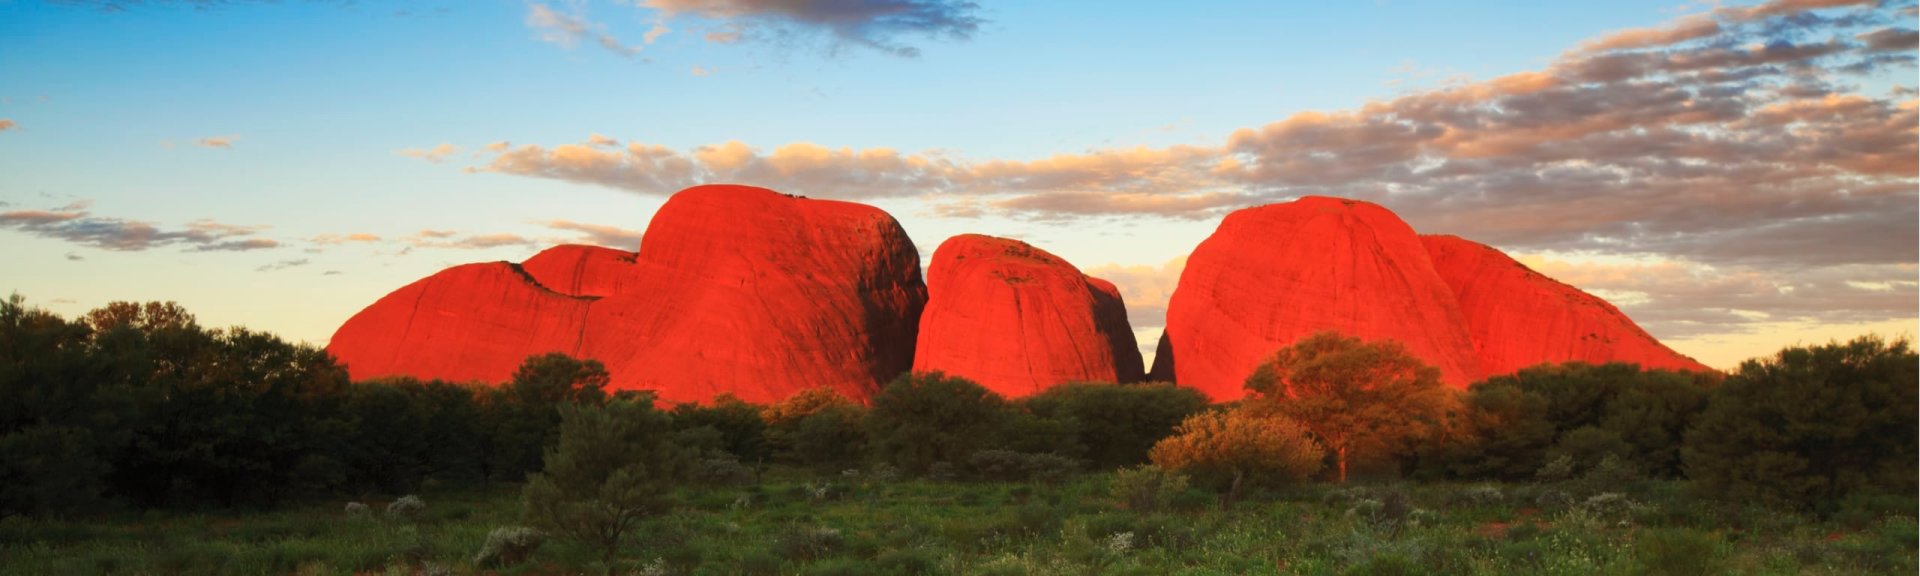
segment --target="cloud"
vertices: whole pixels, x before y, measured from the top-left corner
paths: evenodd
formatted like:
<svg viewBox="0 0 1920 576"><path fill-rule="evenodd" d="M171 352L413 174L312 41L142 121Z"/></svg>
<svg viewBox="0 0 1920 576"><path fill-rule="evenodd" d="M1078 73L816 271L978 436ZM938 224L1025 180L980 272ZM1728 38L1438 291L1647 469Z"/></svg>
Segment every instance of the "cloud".
<svg viewBox="0 0 1920 576"><path fill-rule="evenodd" d="M332 276L341 275L344 273L338 270L327 270L320 275L325 276Z"/></svg>
<svg viewBox="0 0 1920 576"><path fill-rule="evenodd" d="M505 233L487 234L463 234L455 231L427 229L400 240L411 248L457 249L463 250L486 249L505 247L530 247L539 245L534 241L516 234Z"/></svg>
<svg viewBox="0 0 1920 576"><path fill-rule="evenodd" d="M905 42L905 37L963 40L971 38L984 22L975 2L961 0L645 0L641 5L659 11L662 20L688 16L724 23L726 27L705 35L709 42L731 44L756 35L789 38L804 35L825 35L834 51L843 46L859 46L902 57L918 57L920 49Z"/></svg>
<svg viewBox="0 0 1920 576"><path fill-rule="evenodd" d="M238 138L228 136L218 136L214 137L208 137L197 140L196 144L203 147L219 149L231 149L234 141Z"/></svg>
<svg viewBox="0 0 1920 576"><path fill-rule="evenodd" d="M1141 265L1107 264L1088 268L1083 271L1088 275L1110 281L1118 288L1127 307L1130 324L1135 330L1164 328L1167 307L1187 260L1184 255L1159 265ZM1142 343L1142 347L1149 348L1156 344L1157 342Z"/></svg>
<svg viewBox="0 0 1920 576"><path fill-rule="evenodd" d="M1515 255L1517 259L1538 272L1609 299L1642 326L1664 338L1682 338L1705 334L1738 333L1785 321L1816 321L1824 323L1862 323L1916 317L1915 302L1920 296L1913 264L1871 265L1850 264L1802 270L1788 274L1769 268L1750 266L1712 266L1693 261L1654 256L1628 259L1600 258L1578 254L1535 253Z"/></svg>
<svg viewBox="0 0 1920 576"><path fill-rule="evenodd" d="M581 233L579 237L569 242L617 248L623 250L637 250L644 232L605 225L590 224L561 220L550 220L542 224L551 229Z"/></svg>
<svg viewBox="0 0 1920 576"><path fill-rule="evenodd" d="M620 56L631 57L641 52L641 46L630 46L605 33L603 26L587 20L582 15L562 13L543 3L530 3L528 14L525 19L525 24L537 33L537 39L571 49L585 39ZM649 37L657 36L650 32Z"/></svg>
<svg viewBox="0 0 1920 576"><path fill-rule="evenodd" d="M314 237L309 241L318 245L338 245L350 243L371 243L380 241L382 237L369 233L353 233L345 235L329 234L322 234Z"/></svg>
<svg viewBox="0 0 1920 576"><path fill-rule="evenodd" d="M296 267L304 266L310 263L309 259L302 258L300 259L284 260L260 266L255 269L258 272L276 271Z"/></svg>
<svg viewBox="0 0 1920 576"><path fill-rule="evenodd" d="M588 139L589 144L594 146L614 148L619 146L619 140L596 133L590 135Z"/></svg>
<svg viewBox="0 0 1920 576"><path fill-rule="evenodd" d="M430 148L425 149L417 148L409 148L398 150L397 154L401 156L420 159L435 163L440 163L447 157L457 152L459 148L451 143L442 143Z"/></svg>
<svg viewBox="0 0 1920 576"><path fill-rule="evenodd" d="M699 66L693 66L690 71L691 75L698 77L704 77L712 75L712 71L706 68Z"/></svg>
<svg viewBox="0 0 1920 576"><path fill-rule="evenodd" d="M69 205L65 211L22 210L0 213L0 227L45 238L61 240L80 245L116 251L140 251L167 246L180 246L190 251L246 251L277 248L281 243L271 239L255 237L264 227L225 224L206 219L192 221L180 229L162 229L151 223L125 219L93 216L83 208L89 203L83 201Z"/></svg>
<svg viewBox="0 0 1920 576"><path fill-rule="evenodd" d="M17 128L17 123L10 119L0 118L0 132L11 130Z"/></svg>
<svg viewBox="0 0 1920 576"><path fill-rule="evenodd" d="M1582 43L1578 49L1583 52L1601 52L1614 50L1652 47L1669 45L1719 34L1721 29L1717 20L1704 15L1692 15L1680 19L1666 26L1650 28L1636 28L1619 31Z"/></svg>
<svg viewBox="0 0 1920 576"><path fill-rule="evenodd" d="M86 259L84 257L72 252L65 253L65 259L69 261L82 261Z"/></svg>

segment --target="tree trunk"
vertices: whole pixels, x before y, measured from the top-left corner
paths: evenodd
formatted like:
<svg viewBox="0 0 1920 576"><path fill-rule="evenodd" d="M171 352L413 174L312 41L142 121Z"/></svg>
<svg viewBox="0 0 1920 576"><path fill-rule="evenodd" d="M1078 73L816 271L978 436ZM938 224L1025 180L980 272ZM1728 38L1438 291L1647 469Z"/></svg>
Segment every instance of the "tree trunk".
<svg viewBox="0 0 1920 576"><path fill-rule="evenodd" d="M1344 446L1336 448L1335 453L1337 472L1337 483L1344 484L1347 482L1348 473L1347 458L1347 448Z"/></svg>

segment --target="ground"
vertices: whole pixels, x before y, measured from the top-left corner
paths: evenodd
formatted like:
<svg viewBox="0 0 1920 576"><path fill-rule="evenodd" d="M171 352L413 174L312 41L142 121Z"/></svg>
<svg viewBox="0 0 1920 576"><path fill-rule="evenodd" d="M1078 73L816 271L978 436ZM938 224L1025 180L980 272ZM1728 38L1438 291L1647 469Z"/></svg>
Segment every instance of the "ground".
<svg viewBox="0 0 1920 576"><path fill-rule="evenodd" d="M1195 489L1174 497L1172 511L1148 514L1125 510L1107 493L1111 474L1083 474L1059 485L904 481L868 470L826 475L774 469L756 485L683 489L677 510L648 521L611 568L592 549L551 539L523 565L481 570L473 561L493 528L519 524L517 486L477 491L422 491L427 511L413 522L385 514L390 498L366 498L367 513L348 512L345 498L268 512L196 513L148 512L76 521L11 519L0 522L0 575L25 574L864 574L1703 574L1914 574L1919 533L1914 517L1844 511L1821 518L1758 507L1734 506L1695 499L1679 482L1646 482L1616 494L1555 485L1360 483L1348 487L1320 484L1270 490L1223 512L1212 495Z"/></svg>

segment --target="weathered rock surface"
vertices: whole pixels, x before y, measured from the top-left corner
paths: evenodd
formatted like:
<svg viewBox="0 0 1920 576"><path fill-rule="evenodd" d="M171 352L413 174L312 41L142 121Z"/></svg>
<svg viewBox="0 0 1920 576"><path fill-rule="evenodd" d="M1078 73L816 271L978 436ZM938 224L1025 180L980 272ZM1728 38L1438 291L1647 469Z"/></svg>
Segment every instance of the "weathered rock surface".
<svg viewBox="0 0 1920 576"><path fill-rule="evenodd" d="M587 351L608 364L618 389L658 389L664 400L702 401L724 392L752 402L771 402L808 388L828 386L856 400L870 397L882 384L910 369L919 315L927 297L916 250L900 225L883 210L862 204L799 198L743 186L699 186L675 194L656 214L643 237L637 260L643 285L596 303L587 322Z"/></svg>
<svg viewBox="0 0 1920 576"><path fill-rule="evenodd" d="M505 382L527 356L551 352L579 355L583 329L593 298L570 296L544 288L516 264L493 262L456 266L415 282L384 297L349 319L333 336L327 349L345 363L356 380L399 375L465 381Z"/></svg>
<svg viewBox="0 0 1920 576"><path fill-rule="evenodd" d="M546 249L522 263L521 267L538 282L549 289L569 295L602 297L621 293L640 282L639 269L635 264L635 253L604 247L568 244Z"/></svg>
<svg viewBox="0 0 1920 576"><path fill-rule="evenodd" d="M913 367L915 371L941 371L973 380L1006 397L1025 397L1066 382L1131 382L1142 377L1142 364L1119 292L1111 283L1087 276L1062 258L1020 241L968 234L951 237L935 251L928 270L929 300L921 318Z"/></svg>
<svg viewBox="0 0 1920 576"><path fill-rule="evenodd" d="M613 374L613 389L652 389L668 401L702 401L724 392L749 401L772 402L803 389L828 385L853 398L867 398L883 383L910 368L919 315L926 296L915 249L896 221L880 209L860 204L793 197L758 188L720 185L690 188L671 197L650 223L638 254L594 247L562 246L531 258L524 269L505 263L459 266L389 295L345 323L328 346L356 378L403 374L426 378L503 382L526 356L555 350L602 361Z"/></svg>
<svg viewBox="0 0 1920 576"><path fill-rule="evenodd" d="M1164 363L1179 384L1197 389L1219 402L1242 398L1244 381L1259 362L1301 337L1330 329L1369 340L1390 339L1404 343L1410 352L1438 368L1447 383L1463 388L1482 374L1464 318L1448 285L1436 273L1417 234L1394 214L1372 203L1323 197L1307 197L1293 202L1242 209L1227 216L1215 232L1192 252L1170 301L1158 369Z"/></svg>
<svg viewBox="0 0 1920 576"><path fill-rule="evenodd" d="M1664 346L1608 302L1540 274L1491 247L1453 236L1427 235L1421 238L1440 277L1450 286L1455 295L1477 349L1480 365L1487 375L1507 374L1535 364L1574 361L1601 363L1613 361L1636 363L1645 368L1708 371L1707 367Z"/></svg>

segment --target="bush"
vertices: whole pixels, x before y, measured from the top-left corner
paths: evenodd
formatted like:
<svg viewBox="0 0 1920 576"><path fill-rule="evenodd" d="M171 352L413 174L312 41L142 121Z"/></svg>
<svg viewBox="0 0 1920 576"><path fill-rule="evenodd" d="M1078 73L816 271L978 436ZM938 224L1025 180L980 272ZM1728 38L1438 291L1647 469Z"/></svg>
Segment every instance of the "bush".
<svg viewBox="0 0 1920 576"><path fill-rule="evenodd" d="M888 384L882 392L873 398L867 421L869 448L878 460L892 464L911 474L924 475L935 462L961 462L980 450L998 447L1011 411L1001 397L971 381L934 372L906 374Z"/></svg>
<svg viewBox="0 0 1920 576"><path fill-rule="evenodd" d="M696 483L707 486L739 486L752 483L756 475L754 469L742 464L728 453L701 459L694 467L691 476Z"/></svg>
<svg viewBox="0 0 1920 576"><path fill-rule="evenodd" d="M543 534L537 530L526 527L500 527L491 531L481 549L472 560L475 565L486 568L494 568L515 566L526 562L541 547L545 539Z"/></svg>
<svg viewBox="0 0 1920 576"><path fill-rule="evenodd" d="M1177 435L1161 441L1151 450L1151 458L1156 465L1166 469L1191 473L1227 486L1223 503L1229 507L1236 501L1245 482L1301 481L1320 468L1324 452L1299 424L1283 418L1256 416L1242 408L1226 412L1205 412L1189 418L1179 426Z"/></svg>
<svg viewBox="0 0 1920 576"><path fill-rule="evenodd" d="M405 522L416 522L425 514L427 506L423 499L413 495L406 495L387 505L385 512L389 519Z"/></svg>
<svg viewBox="0 0 1920 576"><path fill-rule="evenodd" d="M975 453L967 459L978 478L991 481L1010 482L1033 481L1047 483L1056 483L1063 480L1078 470L1078 462L1052 454L1032 454L1001 450L984 450Z"/></svg>
<svg viewBox="0 0 1920 576"><path fill-rule="evenodd" d="M767 437L767 426L761 415L760 408L723 393L715 398L708 406L690 403L674 406L670 412L677 430L709 428L717 433L719 444L715 448L746 462L760 462L771 456L773 452Z"/></svg>
<svg viewBox="0 0 1920 576"><path fill-rule="evenodd" d="M534 524L556 535L584 542L599 549L609 562L638 521L665 508L674 483L687 475L690 459L684 451L670 444L671 418L652 408L650 402L617 400L602 406L563 405L559 443L547 452L545 470L531 477L522 492L527 515Z"/></svg>
<svg viewBox="0 0 1920 576"><path fill-rule="evenodd" d="M1175 427L1186 418L1206 408L1209 400L1196 390L1165 383L1151 383L1116 385L1075 383L1055 386L1022 401L1023 406L1040 418L1073 423L1074 444L1093 469L1110 469L1146 463L1151 447L1160 440L1171 435Z"/></svg>
<svg viewBox="0 0 1920 576"><path fill-rule="evenodd" d="M1859 492L1915 493L1920 487L1915 471L1920 465L1920 440L1913 432L1920 427L1920 374L1915 374L1920 360L1907 340L1887 341L1868 335L1844 344L1786 348L1772 358L1747 361L1710 395L1708 406L1686 435L1683 457L1688 475L1703 494L1737 500L1756 498L1829 513L1848 494Z"/></svg>
<svg viewBox="0 0 1920 576"><path fill-rule="evenodd" d="M1114 473L1110 488L1111 495L1121 503L1121 507L1139 513L1152 513L1167 509L1176 496L1186 491L1189 479L1186 475L1169 471L1153 465L1146 465L1122 470Z"/></svg>

